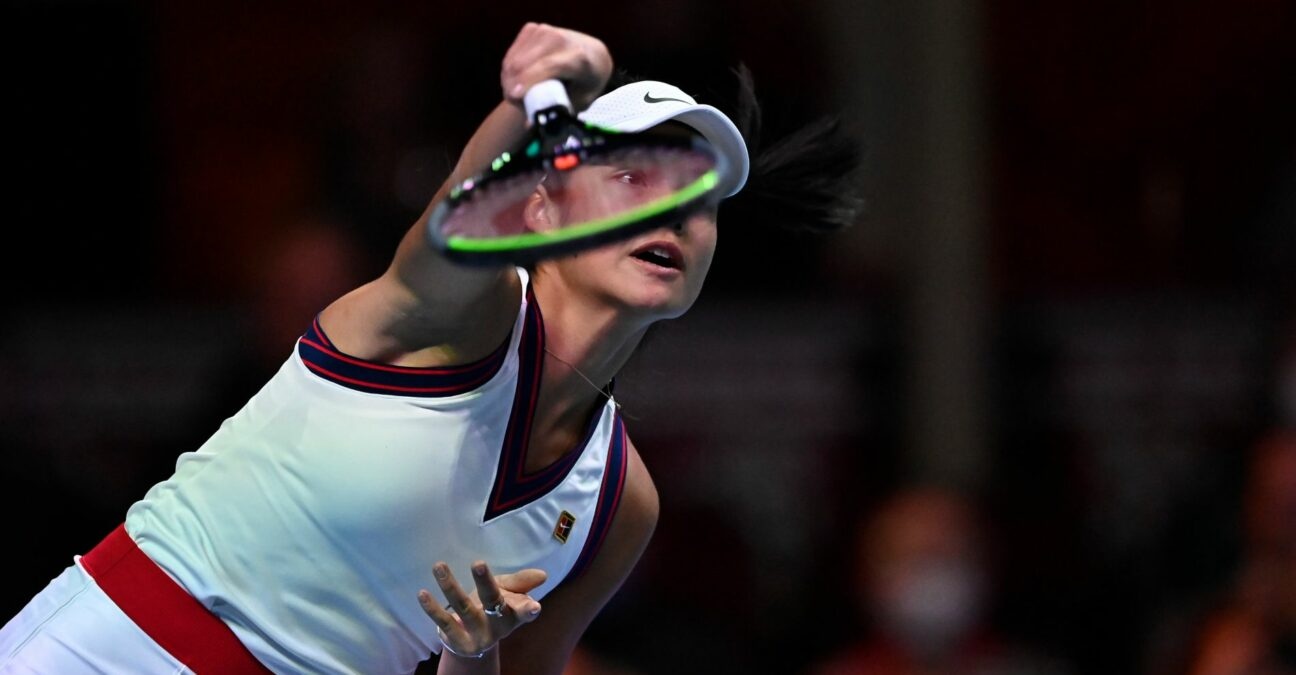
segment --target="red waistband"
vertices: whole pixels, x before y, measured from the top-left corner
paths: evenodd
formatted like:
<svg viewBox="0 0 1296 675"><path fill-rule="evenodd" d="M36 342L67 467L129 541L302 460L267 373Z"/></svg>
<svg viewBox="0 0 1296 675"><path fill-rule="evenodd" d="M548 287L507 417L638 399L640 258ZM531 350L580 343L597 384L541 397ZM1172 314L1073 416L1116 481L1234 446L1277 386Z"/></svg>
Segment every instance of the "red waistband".
<svg viewBox="0 0 1296 675"><path fill-rule="evenodd" d="M139 549L122 524L80 560L81 565L120 609L171 655L200 675L211 673L236 675L270 673L243 645L229 627L189 594Z"/></svg>

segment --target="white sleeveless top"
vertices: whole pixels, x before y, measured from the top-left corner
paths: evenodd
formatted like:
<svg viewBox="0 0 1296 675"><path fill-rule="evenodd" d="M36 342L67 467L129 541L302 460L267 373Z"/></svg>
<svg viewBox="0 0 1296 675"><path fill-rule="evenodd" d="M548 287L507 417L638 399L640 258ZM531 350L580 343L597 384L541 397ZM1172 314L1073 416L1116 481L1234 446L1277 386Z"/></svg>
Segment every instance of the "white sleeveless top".
<svg viewBox="0 0 1296 675"><path fill-rule="evenodd" d="M180 455L174 476L155 486L127 512L126 529L144 552L234 630L257 658L277 672L344 673L408 673L440 646L435 625L417 602L418 589L427 588L440 598L431 570L435 561L446 560L465 590L473 590L469 564L482 558L499 574L532 567L546 570L549 579L531 594L540 599L565 579L579 574L596 554L618 504L625 479L627 440L612 399L591 419L585 440L554 464L536 473L525 472L525 453L543 365L544 326L525 271L521 270L523 298L510 339L489 357L470 365L446 368L406 368L368 362L338 352L315 322L277 375L198 450Z"/></svg>

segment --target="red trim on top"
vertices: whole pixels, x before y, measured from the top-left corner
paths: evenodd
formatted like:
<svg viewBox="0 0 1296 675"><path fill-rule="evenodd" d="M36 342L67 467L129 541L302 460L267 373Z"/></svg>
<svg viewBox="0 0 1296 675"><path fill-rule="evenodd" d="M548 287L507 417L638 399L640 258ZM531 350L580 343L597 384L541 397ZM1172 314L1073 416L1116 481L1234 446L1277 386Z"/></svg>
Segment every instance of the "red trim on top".
<svg viewBox="0 0 1296 675"><path fill-rule="evenodd" d="M499 350L478 361L463 366L431 367L410 367L382 364L350 356L340 352L328 345L322 345L302 336L302 342L316 348L334 358L355 365L374 370L414 375L447 375L470 371L481 367L487 362L496 357Z"/></svg>
<svg viewBox="0 0 1296 675"><path fill-rule="evenodd" d="M435 387L413 387L383 384L343 376L328 370L309 361L303 360L304 365L311 370L322 374L332 379L363 387L408 393L434 393L463 390L467 391L475 388L491 378L495 373L488 373L479 379L465 383Z"/></svg>
<svg viewBox="0 0 1296 675"><path fill-rule="evenodd" d="M272 673L247 650L230 628L187 592L141 551L126 531L123 523L91 551L80 558L81 565L115 604L138 626L170 654L196 673L213 673L235 675Z"/></svg>
<svg viewBox="0 0 1296 675"><path fill-rule="evenodd" d="M337 349L335 347L322 328L317 315L313 320L312 324L316 332L324 342L330 349Z"/></svg>

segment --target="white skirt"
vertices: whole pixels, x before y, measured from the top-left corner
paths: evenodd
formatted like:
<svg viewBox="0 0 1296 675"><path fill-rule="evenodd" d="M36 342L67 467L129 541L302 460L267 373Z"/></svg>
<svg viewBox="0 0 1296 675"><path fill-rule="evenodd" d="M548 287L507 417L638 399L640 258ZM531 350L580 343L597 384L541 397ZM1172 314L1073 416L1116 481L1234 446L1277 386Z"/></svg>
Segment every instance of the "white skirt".
<svg viewBox="0 0 1296 675"><path fill-rule="evenodd" d="M0 630L0 674L78 675L91 673L116 675L173 674L193 672L169 654L120 610L81 566L77 555L74 563L37 595Z"/></svg>

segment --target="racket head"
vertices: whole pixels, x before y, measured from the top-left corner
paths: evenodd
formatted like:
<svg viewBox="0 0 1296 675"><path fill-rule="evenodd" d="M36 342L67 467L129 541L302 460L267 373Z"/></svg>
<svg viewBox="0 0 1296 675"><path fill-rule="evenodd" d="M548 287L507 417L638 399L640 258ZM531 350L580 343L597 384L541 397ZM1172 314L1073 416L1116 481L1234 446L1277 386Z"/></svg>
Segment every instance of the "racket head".
<svg viewBox="0 0 1296 675"><path fill-rule="evenodd" d="M456 185L428 216L428 240L448 258L466 264L527 264L600 246L680 221L699 210L714 206L721 197L717 189L726 166L724 157L694 131L659 129L636 133L622 133L577 120L561 106L537 112L533 137L520 147L497 157L486 171Z"/></svg>

